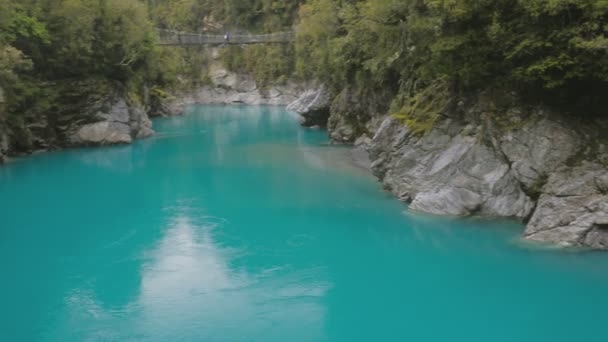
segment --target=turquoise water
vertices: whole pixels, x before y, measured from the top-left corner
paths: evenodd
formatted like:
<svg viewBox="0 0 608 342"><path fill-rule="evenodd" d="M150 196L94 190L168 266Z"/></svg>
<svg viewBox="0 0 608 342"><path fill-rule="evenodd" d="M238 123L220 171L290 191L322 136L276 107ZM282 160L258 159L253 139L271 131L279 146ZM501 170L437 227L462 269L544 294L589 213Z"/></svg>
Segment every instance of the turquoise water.
<svg viewBox="0 0 608 342"><path fill-rule="evenodd" d="M333 341L607 341L605 325L608 320L608 254L540 250L521 244L517 238L523 227L507 221L459 220L407 214L403 205L381 190L379 183L349 163L347 149L327 146L324 132L301 129L292 115L276 107L196 107L188 116L156 120L157 137L130 146L73 150L41 154L16 161L0 169L0 341Z"/></svg>

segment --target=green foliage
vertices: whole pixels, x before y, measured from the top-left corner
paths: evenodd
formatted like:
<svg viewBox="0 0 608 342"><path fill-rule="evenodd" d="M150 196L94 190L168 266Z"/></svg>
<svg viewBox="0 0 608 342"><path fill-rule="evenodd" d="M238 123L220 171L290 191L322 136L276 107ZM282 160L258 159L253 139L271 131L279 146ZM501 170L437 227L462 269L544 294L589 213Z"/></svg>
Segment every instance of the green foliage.
<svg viewBox="0 0 608 342"><path fill-rule="evenodd" d="M301 1L265 0L156 0L150 5L152 16L159 27L189 32L205 32L218 34L226 32L237 33L241 32L264 33L291 30ZM231 46L222 48L221 59L230 70L250 74L262 85L284 82L293 75L295 66L295 55L293 46L259 45L255 46ZM171 60L164 59L172 75L181 74L186 85L210 83L209 78L201 67L207 62L196 57L206 55L194 47L171 53Z"/></svg>
<svg viewBox="0 0 608 342"><path fill-rule="evenodd" d="M273 45L263 46L250 45L246 46L230 46L222 50L222 59L228 69L235 71L249 74L262 86L269 85L275 83L284 83L291 75L293 71L294 51L293 46L285 45Z"/></svg>
<svg viewBox="0 0 608 342"><path fill-rule="evenodd" d="M50 37L45 24L40 21L35 17L25 12L21 6L17 6L13 13L13 17L11 18L11 22L8 29L7 40L32 40L36 43L45 45L50 43Z"/></svg>
<svg viewBox="0 0 608 342"><path fill-rule="evenodd" d="M137 0L0 0L0 82L5 100L3 117L18 141L23 142L19 149L28 149L30 144L28 125L43 120L53 123L68 111L73 111L72 115L80 115L80 109L74 103L81 103L95 93L107 95L111 91L123 91L133 99L140 99L143 94L144 85L156 82L156 77L165 67L159 63L161 54L154 44L156 33L149 18L146 5ZM90 87L80 87L84 83L95 85ZM101 84L113 84L109 89Z"/></svg>
<svg viewBox="0 0 608 342"><path fill-rule="evenodd" d="M17 74L20 72L27 71L31 69L32 65L31 61L25 57L21 51L11 46L2 46L0 49L0 84L8 84L12 82L16 82L18 78Z"/></svg>
<svg viewBox="0 0 608 342"><path fill-rule="evenodd" d="M221 58L230 69L251 74L262 86L285 81L294 76L307 80L320 80L336 91L351 87L370 94L379 89L390 89L390 94L397 94L392 103L390 112L405 121L418 133L426 132L445 108L449 92L473 92L490 88L519 91L534 100L580 106L584 112L606 107L608 86L608 0L233 0L0 0L0 82L8 102L6 107L16 115L40 115L57 111L62 98L60 91L70 92L68 88L53 85L90 80L109 83L127 93L133 100L142 101L146 89L152 89L152 96L162 98L164 89L175 87L187 88L210 81L205 69L209 62L202 48L163 48L155 46L156 27L175 29L184 31L217 33L242 31L264 33L296 29L296 45L263 45L223 48Z"/></svg>
<svg viewBox="0 0 608 342"><path fill-rule="evenodd" d="M608 45L608 1L604 0L365 0L351 1L329 0L309 0L300 10L296 48L298 73L304 77L320 79L338 89L353 83L370 87L393 87L409 95L413 83L421 89L438 79L447 79L457 91L478 90L498 85L502 87L518 90L535 98L550 102L576 103L587 109L599 104L605 105L604 95L608 88L608 60L606 56Z"/></svg>
<svg viewBox="0 0 608 342"><path fill-rule="evenodd" d="M15 122L24 123L26 118L49 117L62 110L60 104L67 98L77 101L70 94L86 97L106 91L106 87L86 87L86 93L74 92L68 84L112 84L112 89L122 92L133 101L142 102L146 94L162 99L163 89L176 88L187 88L211 82L206 72L208 54L204 48L163 48L155 45L157 33L154 28L161 27L193 32L223 32L227 30L237 33L237 28L253 32L271 32L290 29L301 1L259 0L244 1L238 0L0 0L0 85L7 101L5 108L10 112ZM251 73L263 84L284 81L290 76L294 67L293 48L281 46L257 46L229 50L223 55L232 69ZM146 89L152 89L151 93L146 93Z"/></svg>
<svg viewBox="0 0 608 342"><path fill-rule="evenodd" d="M151 0L150 8L154 19L160 27L188 31L199 32L203 31L218 32L225 30L246 30L256 32L269 32L292 27L295 15L302 0L250 0L246 1L240 0Z"/></svg>

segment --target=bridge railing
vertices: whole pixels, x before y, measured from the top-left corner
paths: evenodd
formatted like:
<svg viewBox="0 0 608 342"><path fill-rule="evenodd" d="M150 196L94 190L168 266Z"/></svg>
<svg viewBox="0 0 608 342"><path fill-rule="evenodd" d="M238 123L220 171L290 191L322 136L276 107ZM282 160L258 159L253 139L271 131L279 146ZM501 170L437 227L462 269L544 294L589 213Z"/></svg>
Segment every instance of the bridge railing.
<svg viewBox="0 0 608 342"><path fill-rule="evenodd" d="M255 35L251 34L240 34L230 35L227 41L224 35L212 35L206 34L188 33L170 30L159 29L160 45L210 45L233 44L254 44L277 43L286 43L294 40L294 32L280 32L276 33Z"/></svg>

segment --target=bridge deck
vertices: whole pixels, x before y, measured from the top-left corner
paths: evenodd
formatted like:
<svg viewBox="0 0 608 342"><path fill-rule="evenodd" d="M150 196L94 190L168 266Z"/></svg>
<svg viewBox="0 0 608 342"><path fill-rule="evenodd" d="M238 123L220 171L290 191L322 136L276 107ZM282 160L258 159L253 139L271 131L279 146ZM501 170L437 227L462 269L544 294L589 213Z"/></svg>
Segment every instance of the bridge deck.
<svg viewBox="0 0 608 342"><path fill-rule="evenodd" d="M294 40L294 32L282 32L269 34L253 35L249 34L245 35L241 34L237 35L230 35L227 41L223 35L211 35L205 34L187 33L168 30L159 30L160 36L159 45L171 45L175 46L184 45L212 45L235 44L261 44L284 43L288 43Z"/></svg>

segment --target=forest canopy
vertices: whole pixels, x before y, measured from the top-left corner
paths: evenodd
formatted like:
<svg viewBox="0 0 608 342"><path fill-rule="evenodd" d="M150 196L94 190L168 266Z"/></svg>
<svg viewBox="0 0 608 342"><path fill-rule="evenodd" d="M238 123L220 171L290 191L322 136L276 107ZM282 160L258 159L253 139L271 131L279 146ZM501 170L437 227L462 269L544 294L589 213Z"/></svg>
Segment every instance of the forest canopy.
<svg viewBox="0 0 608 342"><path fill-rule="evenodd" d="M297 39L294 45L235 47L223 49L224 62L233 70L251 73L262 85L289 79L318 80L337 90L350 86L371 89L390 88L402 99L441 83L456 91L473 92L493 87L511 89L536 99L551 101L555 99L580 105L584 109L605 106L608 76L608 0L273 0L0 0L0 85L9 101L9 111L17 113L43 111L53 106L51 98L62 97L56 84L86 79L104 80L136 93L145 85L149 87L172 88L182 77L195 83L205 81L199 66L202 56L194 49L169 49L156 46L156 27L196 32L221 32L225 31L268 32L296 29Z"/></svg>
<svg viewBox="0 0 608 342"><path fill-rule="evenodd" d="M448 80L460 90L477 90L499 85L531 94L550 97L557 94L570 100L593 100L604 96L608 79L608 37L608 0L371 0L351 1L329 0L309 0L300 9L300 21L298 25L298 73L306 77L322 78L338 86L352 82L397 87L412 83L407 81L416 80L418 84L427 84L439 80Z"/></svg>

